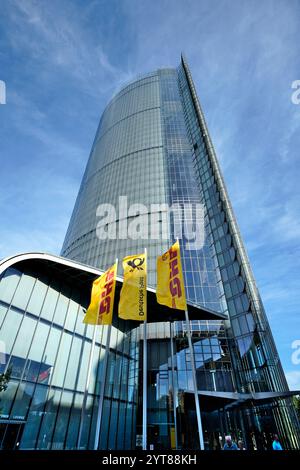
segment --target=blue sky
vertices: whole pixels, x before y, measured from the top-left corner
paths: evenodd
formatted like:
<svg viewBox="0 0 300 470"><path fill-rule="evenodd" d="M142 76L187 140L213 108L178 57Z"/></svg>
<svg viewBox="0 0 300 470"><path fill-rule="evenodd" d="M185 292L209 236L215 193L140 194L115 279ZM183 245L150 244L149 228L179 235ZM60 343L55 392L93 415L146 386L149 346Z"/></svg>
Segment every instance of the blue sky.
<svg viewBox="0 0 300 470"><path fill-rule="evenodd" d="M68 1L62 0L18 1L2 0L0 20L0 79L5 81L7 89L7 105L0 105L0 148L1 168L0 205L0 258L17 252L37 250L59 253L100 116L111 95L125 82L139 74L164 66L177 66L182 50L188 59L211 134L225 177L228 189L290 385L300 390L300 366L291 363L291 343L300 337L299 293L300 289L300 166L299 159L300 137L300 106L291 103L292 82L300 78L299 34L300 30L300 2L294 0L258 1L187 0L175 1L112 0Z"/></svg>

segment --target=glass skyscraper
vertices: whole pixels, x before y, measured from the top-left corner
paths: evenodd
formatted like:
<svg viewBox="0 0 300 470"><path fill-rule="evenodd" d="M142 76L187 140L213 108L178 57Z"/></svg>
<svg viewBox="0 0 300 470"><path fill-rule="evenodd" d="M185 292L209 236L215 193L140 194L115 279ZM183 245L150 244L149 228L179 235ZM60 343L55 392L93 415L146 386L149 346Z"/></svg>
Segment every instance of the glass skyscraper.
<svg viewBox="0 0 300 470"><path fill-rule="evenodd" d="M147 365L147 441L154 449L199 448L190 352L187 341L187 328L191 328L205 449L218 449L225 434L232 434L236 440L241 438L249 449L269 449L273 433L279 434L285 449L300 448L299 424L260 296L256 286L188 66L183 56L177 69L161 69L143 76L122 88L109 103L102 115L62 249L62 258L57 258L50 277L43 266L24 261L5 269L0 280L0 300L3 316L0 339L10 344L1 370L6 371L12 365L11 379L5 392L0 393L0 443L12 442L22 448L93 448L101 385L101 379L105 381L100 439L96 446L100 449L134 449L139 447L142 430L142 329L134 322L125 323L115 316L106 375L103 379L103 360L106 330L102 328L96 343L98 349L91 355L92 328L81 325L84 310L88 304L90 286L98 271L107 269L118 258L148 250L149 315L153 317L148 327ZM168 249L179 234L186 290L191 322L189 326L178 316L172 322L159 320L170 316L153 300L156 281L156 258ZM55 346L51 351L39 340L40 353L29 355L36 341L28 336L28 349L18 350L18 331L10 328L10 308L29 331L29 322L36 322L36 331L39 339L47 320L47 334L57 335ZM20 281L35 288L28 300L20 306L13 300L19 296ZM202 241L195 245L179 230L190 225ZM42 313L49 293L60 300L44 318ZM124 232L141 216L138 204L143 204L142 220L133 237ZM16 435L9 441L9 428L19 415L20 424ZM18 393L28 397L22 413L13 411L18 405ZM203 208L201 222L195 216L195 206ZM116 218L107 217L111 206L116 209ZM66 269L66 258L77 264ZM106 216L101 212L105 203L108 207ZM87 364L91 364L91 375L87 377ZM169 218L167 207L175 208ZM41 373L47 382L40 385ZM69 314L70 301L74 312Z"/></svg>

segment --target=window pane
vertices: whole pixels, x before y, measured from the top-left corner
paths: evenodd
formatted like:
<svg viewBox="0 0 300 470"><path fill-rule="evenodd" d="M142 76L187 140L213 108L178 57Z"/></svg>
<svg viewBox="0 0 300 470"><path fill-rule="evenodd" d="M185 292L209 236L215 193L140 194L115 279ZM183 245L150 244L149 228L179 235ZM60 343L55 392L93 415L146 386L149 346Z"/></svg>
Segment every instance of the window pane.
<svg viewBox="0 0 300 470"><path fill-rule="evenodd" d="M43 304L44 302L48 286L39 280L36 281L36 282L29 301L27 309L30 312L36 315L39 315Z"/></svg>
<svg viewBox="0 0 300 470"><path fill-rule="evenodd" d="M7 313L5 320L0 331L0 340L4 342L5 350L6 354L9 355L19 327L21 322L23 318L23 314L15 311L12 306L11 309Z"/></svg>
<svg viewBox="0 0 300 470"><path fill-rule="evenodd" d="M25 310L29 300L35 281L35 278L26 274L23 274L18 285L12 302L14 306L18 307L24 310Z"/></svg>
<svg viewBox="0 0 300 470"><path fill-rule="evenodd" d="M55 430L54 435L52 441L52 445L51 450L58 450L63 449L65 439L67 430L69 415L72 403L73 398L73 394L65 391L62 394L59 411L56 422Z"/></svg>
<svg viewBox="0 0 300 470"><path fill-rule="evenodd" d="M15 291L18 283L21 276L20 272L12 268L10 268L5 271L3 275L0 279L0 300L5 301L3 302L11 303L12 298Z"/></svg>
<svg viewBox="0 0 300 470"><path fill-rule="evenodd" d="M47 293L44 304L43 305L41 313L41 317L46 319L50 321L52 321L52 320L56 306L59 294L57 290L52 287L48 287Z"/></svg>
<svg viewBox="0 0 300 470"><path fill-rule="evenodd" d="M14 419L18 419L22 420L26 418L30 402L34 390L34 386L35 385L24 382L19 385L19 386L17 394L15 399L13 408L11 414L11 418Z"/></svg>
<svg viewBox="0 0 300 470"><path fill-rule="evenodd" d="M66 375L64 387L72 389L76 388L75 387L75 383L77 382L80 369L80 360L82 352L82 340L78 338L74 337L72 343L69 360L68 365L65 371Z"/></svg>
<svg viewBox="0 0 300 470"><path fill-rule="evenodd" d="M51 327L40 322L37 326L28 355L28 364L24 377L32 381L36 381L41 374L45 374L49 367L45 364L41 364L42 358L50 328Z"/></svg>
<svg viewBox="0 0 300 470"><path fill-rule="evenodd" d="M32 340L34 329L36 325L36 321L31 318L25 316L22 323L19 331L17 337L16 341L13 347L12 353L12 357L10 363L12 366L12 375L20 377L22 370L20 370L20 363L21 365L20 359L26 359ZM26 361L22 361L22 369L24 366Z"/></svg>
<svg viewBox="0 0 300 470"><path fill-rule="evenodd" d="M67 368L67 365L69 354L72 338L71 334L63 333L62 338L57 357L57 359L53 373L52 384L62 388Z"/></svg>
<svg viewBox="0 0 300 470"><path fill-rule="evenodd" d="M65 448L70 450L73 449L77 449L77 442L79 430L81 415L81 411L83 403L83 394L76 394L76 395L72 410L69 423L67 437L66 442L66 446Z"/></svg>
<svg viewBox="0 0 300 470"><path fill-rule="evenodd" d="M29 413L28 417L24 431L22 435L20 446L21 449L34 449L36 443L36 439L39 429L40 423L42 419L43 415L43 409L45 402L47 391L47 387L38 385L36 388L31 404Z"/></svg>
<svg viewBox="0 0 300 470"><path fill-rule="evenodd" d="M61 392L56 390L51 390L50 395L48 398L41 427L37 447L39 449L50 449L51 447L52 435L55 423L58 405L60 400Z"/></svg>

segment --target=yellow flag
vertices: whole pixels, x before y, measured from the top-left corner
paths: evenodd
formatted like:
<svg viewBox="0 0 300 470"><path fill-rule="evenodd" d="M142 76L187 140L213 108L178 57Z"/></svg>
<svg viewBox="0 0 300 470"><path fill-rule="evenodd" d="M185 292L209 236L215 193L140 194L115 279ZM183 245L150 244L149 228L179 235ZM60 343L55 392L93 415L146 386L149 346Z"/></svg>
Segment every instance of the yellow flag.
<svg viewBox="0 0 300 470"><path fill-rule="evenodd" d="M157 288L156 292L157 302L172 308L183 310L187 310L183 276L180 253L180 248L178 239L175 244L165 253L161 256L157 258Z"/></svg>
<svg viewBox="0 0 300 470"><path fill-rule="evenodd" d="M146 289L147 281L147 266L146 253L125 257L123 260L124 280L120 295L119 308L119 318L130 320L145 321L147 314L147 293Z"/></svg>
<svg viewBox="0 0 300 470"><path fill-rule="evenodd" d="M86 312L83 322L89 324L108 325L112 324L115 289L116 279L117 263L116 263L102 275L93 282L93 284L90 304Z"/></svg>

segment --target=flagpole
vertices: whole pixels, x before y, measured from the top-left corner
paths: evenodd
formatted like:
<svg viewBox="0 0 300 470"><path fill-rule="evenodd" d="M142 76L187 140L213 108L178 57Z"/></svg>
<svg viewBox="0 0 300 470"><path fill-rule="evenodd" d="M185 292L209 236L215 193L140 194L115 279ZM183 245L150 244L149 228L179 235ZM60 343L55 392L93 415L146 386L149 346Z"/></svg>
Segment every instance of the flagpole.
<svg viewBox="0 0 300 470"><path fill-rule="evenodd" d="M186 326L187 330L188 342L190 351L192 371L193 384L195 400L196 414L197 416L198 430L200 446L200 450L204 450L204 442L202 426L200 406L199 401L199 397L197 391L197 387L196 370L194 354L192 343L190 325L190 323L188 314L188 310L186 308L185 313Z"/></svg>
<svg viewBox="0 0 300 470"><path fill-rule="evenodd" d="M204 442L202 425L201 414L199 399L197 388L196 368L195 361L194 352L192 343L190 323L187 306L186 304L185 315L186 327L191 360L192 375L194 392L196 413L198 428L199 441L200 445L200 450L204 450ZM177 241L180 247L179 239L177 237ZM185 293L185 298L187 298L186 295L186 290ZM185 289L185 281L184 284L184 291Z"/></svg>
<svg viewBox="0 0 300 470"><path fill-rule="evenodd" d="M91 349L89 359L87 376L84 395L83 402L81 410L81 414L79 431L77 443L77 448L79 449L80 448L81 438L82 434L84 417L85 413L87 398L90 381L92 365L94 353L96 337L96 333L98 325L96 324L95 324L93 333Z"/></svg>
<svg viewBox="0 0 300 470"><path fill-rule="evenodd" d="M177 425L176 402L177 396L177 391L175 385L175 378L174 357L174 351L173 334L172 330L174 323L170 322L169 321L170 329L170 334L171 354L171 359L172 379L172 384L173 404L174 423L175 433L175 446L177 450L178 448Z"/></svg>
<svg viewBox="0 0 300 470"><path fill-rule="evenodd" d="M94 450L97 450L98 448L100 432L101 425L103 412L104 396L106 379L108 362L111 331L111 326L113 325L107 325L107 336L105 349L105 353L103 367L103 380L101 384L99 401L97 419L95 435L94 446Z"/></svg>
<svg viewBox="0 0 300 470"><path fill-rule="evenodd" d="M99 445L99 439L102 420L103 412L104 397L106 380L108 363L109 353L110 342L111 334L112 324L109 324L107 330L107 335L106 342L104 359L103 368L103 380L101 384L97 418L95 435L94 446L94 450L97 450ZM118 262L118 257L115 262L116 266L116 272L117 274Z"/></svg>
<svg viewBox="0 0 300 470"><path fill-rule="evenodd" d="M142 446L143 450L147 450L147 318L143 324L143 408L142 431ZM145 260L147 264L147 251L146 247L144 251L145 253ZM147 280L146 282L146 297L147 295ZM146 312L147 315L147 309Z"/></svg>

